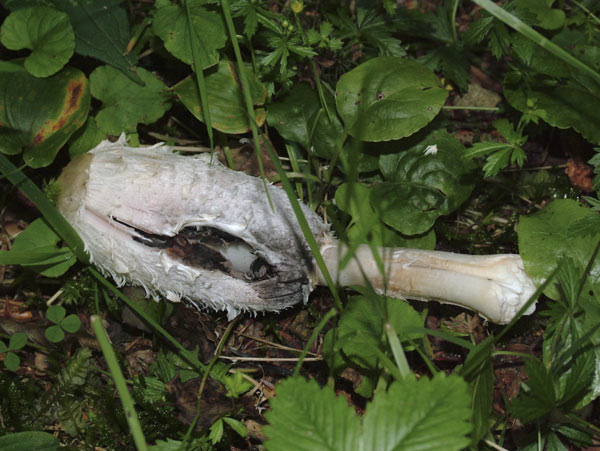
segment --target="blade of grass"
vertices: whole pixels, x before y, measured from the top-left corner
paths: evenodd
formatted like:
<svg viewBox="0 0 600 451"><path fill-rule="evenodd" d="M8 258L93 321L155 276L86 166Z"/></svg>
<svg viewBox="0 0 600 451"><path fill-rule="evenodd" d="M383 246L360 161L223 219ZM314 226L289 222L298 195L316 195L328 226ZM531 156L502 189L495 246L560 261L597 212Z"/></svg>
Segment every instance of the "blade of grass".
<svg viewBox="0 0 600 451"><path fill-rule="evenodd" d="M403 377L407 377L411 372L408 362L400 341L392 325L388 321L384 327L385 333L397 366L399 370Z"/></svg>
<svg viewBox="0 0 600 451"><path fill-rule="evenodd" d="M147 444L134 406L134 402L120 368L114 351L99 316L93 314L90 319L92 327L102 351L116 388L120 397L128 424L136 446L137 450L148 450Z"/></svg>
<svg viewBox="0 0 600 451"><path fill-rule="evenodd" d="M549 40L516 17L509 12L494 3L490 0L472 0L477 4L499 20L515 30L522 35L548 51L568 64L592 77L596 82L600 83L600 74L576 58L560 47Z"/></svg>
<svg viewBox="0 0 600 451"><path fill-rule="evenodd" d="M188 0L185 0L185 7L188 31L190 39L195 76L200 96L202 109L209 138L211 152L214 148L214 141L211 117L209 107L207 90L203 72L203 68L209 65L209 58L197 34L192 22Z"/></svg>
<svg viewBox="0 0 600 451"><path fill-rule="evenodd" d="M79 261L83 263L89 263L89 258L84 249L84 245L78 234L59 212L49 199L44 194L24 173L11 163L4 155L0 154L0 172L28 198L32 202L36 205L48 223L54 230L65 242L71 249Z"/></svg>

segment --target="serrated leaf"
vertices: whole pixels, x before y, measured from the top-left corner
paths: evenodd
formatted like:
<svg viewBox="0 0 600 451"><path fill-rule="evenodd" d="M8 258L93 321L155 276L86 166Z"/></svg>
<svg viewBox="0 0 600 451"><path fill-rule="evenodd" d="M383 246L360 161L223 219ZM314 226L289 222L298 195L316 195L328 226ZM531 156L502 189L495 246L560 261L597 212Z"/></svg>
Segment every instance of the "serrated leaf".
<svg viewBox="0 0 600 451"><path fill-rule="evenodd" d="M205 74L205 79L208 96L208 103L213 128L226 133L239 134L248 132L250 128L247 117L247 112L245 102L243 98L239 79L236 73L234 63L227 61L220 61L217 67L209 69ZM189 77L175 85L172 89L187 109L200 121L204 121L201 100L194 79ZM253 73L247 70L246 73L249 80L251 97L254 105L261 105L265 102L267 91ZM261 126L264 122L266 114L264 109L258 107L255 111L257 125Z"/></svg>
<svg viewBox="0 0 600 451"><path fill-rule="evenodd" d="M223 422L221 418L220 418L216 421L210 426L208 438L210 439L213 445L217 444L222 439L223 435Z"/></svg>
<svg viewBox="0 0 600 451"><path fill-rule="evenodd" d="M430 380L426 378L417 380L412 376L393 382L387 392L377 391L373 400L367 407L364 417L360 449L365 451L372 450L458 450L468 445L470 440L468 435L472 428L469 421L471 414L469 406L470 400L467 390L467 384L458 376L446 376L439 374Z"/></svg>
<svg viewBox="0 0 600 451"><path fill-rule="evenodd" d="M429 133L424 137L417 135L399 144L398 153L380 156L380 169L388 182L376 185L371 192L370 201L385 223L406 235L413 235L423 233L430 229L438 217L452 212L465 201L474 187L473 178L470 173L475 166L464 157L464 148L460 142L445 132Z"/></svg>
<svg viewBox="0 0 600 451"><path fill-rule="evenodd" d="M81 327L81 322L80 317L74 314L69 315L60 322L60 326L67 332L72 334L78 332Z"/></svg>
<svg viewBox="0 0 600 451"><path fill-rule="evenodd" d="M103 102L103 107L96 116L96 121L100 129L107 134L118 135L125 131L134 131L139 123L150 124L156 121L169 109L171 105L166 86L155 76L145 69L137 68L136 71L145 85L141 86L133 82L117 70L109 66L102 66L95 69L90 75L91 95Z"/></svg>
<svg viewBox="0 0 600 451"><path fill-rule="evenodd" d="M322 158L331 159L337 154L337 140L343 135L343 127L337 116L333 115L333 124L329 119L321 105L316 91L306 84L300 83L293 86L290 93L285 97L269 106L267 119L269 126L276 128L280 135L288 140L298 142L308 151ZM331 95L326 94L326 99L330 111L335 110L335 104Z"/></svg>
<svg viewBox="0 0 600 451"><path fill-rule="evenodd" d="M54 451L58 449L60 444L59 439L50 433L39 431L24 431L26 432L9 433L0 437L0 449L15 451L26 451L30 450L43 451Z"/></svg>
<svg viewBox="0 0 600 451"><path fill-rule="evenodd" d="M33 221L26 230L20 233L15 239L12 250L6 254L17 253L32 254L39 252L37 260L33 262L29 261L25 263L29 268L47 277L57 277L63 274L76 262L76 258L70 249L66 248L60 248L57 246L60 241L60 237L48 226L44 220L40 218Z"/></svg>
<svg viewBox="0 0 600 451"><path fill-rule="evenodd" d="M14 351L18 350L22 348L26 345L27 341L27 335L22 332L18 332L13 334L10 338L9 343L9 349L13 350Z"/></svg>
<svg viewBox="0 0 600 451"><path fill-rule="evenodd" d="M24 70L17 70L17 64L13 64L10 71L0 71L0 90L3 100L0 104L0 148L3 153L15 155L23 151L23 158L30 167L37 168L49 165L54 159L58 151L70 137L86 120L90 103L88 80L82 72L74 68L66 67L59 72L47 78L35 78Z"/></svg>
<svg viewBox="0 0 600 451"><path fill-rule="evenodd" d="M525 423L538 419L545 415L549 414L556 405L556 397L553 379L542 362L534 357L525 361L525 371L529 378L527 384L529 387L529 391L521 393L519 397L512 402L510 408L511 412Z"/></svg>
<svg viewBox="0 0 600 451"><path fill-rule="evenodd" d="M407 332L412 328L423 327L423 318L407 303L400 300L378 296L367 297L363 296L355 296L350 299L341 316L338 326L338 343L345 355L357 365L372 370L377 368L378 357L373 351L374 347L381 349L387 349L387 342L385 338L384 327L386 323L390 323L400 340L417 339L422 337L423 333Z"/></svg>
<svg viewBox="0 0 600 451"><path fill-rule="evenodd" d="M45 331L44 335L47 340L52 343L58 343L64 340L65 336L64 331L58 326L54 325L49 327L45 330Z"/></svg>
<svg viewBox="0 0 600 451"><path fill-rule="evenodd" d="M145 402L150 403L160 402L165 400L166 390L165 384L157 378L151 377L145 377L143 378L139 377L134 380L134 391L137 397Z"/></svg>
<svg viewBox="0 0 600 451"><path fill-rule="evenodd" d="M48 320L56 324L59 324L66 314L66 312L65 308L60 305L51 305L47 310L46 312L46 316Z"/></svg>
<svg viewBox="0 0 600 451"><path fill-rule="evenodd" d="M253 386L253 384L244 378L241 372L236 372L232 375L228 375L223 378L222 382L227 390L226 396L228 397L235 398L251 389Z"/></svg>
<svg viewBox="0 0 600 451"><path fill-rule="evenodd" d="M520 254L523 259L526 271L534 280L537 284L541 284L556 268L561 258L566 257L571 257L579 267L585 268L592 254L595 245L600 239L600 230L590 237L574 236L569 232L572 225L583 218L596 214L582 204L570 199L559 199L553 201L542 210L532 215L520 218L518 229L518 235ZM600 293L600 259L596 259L589 274L589 281L595 293ZM559 299L559 293L556 287L550 284L544 293L552 299ZM591 296L584 290L582 294L583 298Z"/></svg>
<svg viewBox="0 0 600 451"><path fill-rule="evenodd" d="M120 6L121 0L50 0L56 8L68 14L72 26L75 34L76 45L75 50L79 54L95 58L116 68L133 81L139 85L144 83L133 70L136 62L135 55L131 54L127 55L125 51L129 40L129 25L126 11Z"/></svg>
<svg viewBox="0 0 600 451"><path fill-rule="evenodd" d="M24 66L28 72L37 77L45 77L55 74L66 64L74 53L75 39L68 16L64 13L48 7L34 7L19 10L12 13L5 20L0 31L0 41L8 48L12 50L31 49L32 53L25 59Z"/></svg>
<svg viewBox="0 0 600 451"><path fill-rule="evenodd" d="M360 421L343 396L336 396L329 387L321 389L314 380L306 381L299 377L289 377L276 386L276 396L270 400L271 410L265 415L270 424L263 429L268 438L265 444L266 449L273 451L304 450L309 451L334 450L352 450L356 448L360 432Z"/></svg>
<svg viewBox="0 0 600 451"><path fill-rule="evenodd" d="M174 4L158 8L153 21L153 32L162 39L167 50L175 57L188 64L192 64L193 60L188 27L185 9ZM205 8L206 2L202 0L188 0L188 5L191 15L191 20L195 30L199 30L198 37L208 57L204 64L204 69L217 63L219 59L218 49L224 47L227 41L227 35L225 26L222 16L219 12L212 11Z"/></svg>
<svg viewBox="0 0 600 451"><path fill-rule="evenodd" d="M342 118L349 133L356 138L365 141L383 141L402 138L412 134L426 125L435 117L441 108L448 94L441 86L435 74L417 62L397 57L377 57L364 63L341 77L336 88L336 100L339 114Z"/></svg>

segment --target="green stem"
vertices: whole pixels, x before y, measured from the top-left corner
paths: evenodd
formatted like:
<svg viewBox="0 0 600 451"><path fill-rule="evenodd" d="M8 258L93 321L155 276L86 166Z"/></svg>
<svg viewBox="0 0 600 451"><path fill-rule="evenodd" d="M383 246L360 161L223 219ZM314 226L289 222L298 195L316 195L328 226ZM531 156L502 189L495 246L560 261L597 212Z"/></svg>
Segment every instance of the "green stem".
<svg viewBox="0 0 600 451"><path fill-rule="evenodd" d="M110 371L117 390L119 394L130 430L133 436L137 450L147 450L147 444L138 418L135 410L134 403L120 368L114 351L111 345L108 337L102 325L100 317L96 315L91 315L91 324L105 358L108 367Z"/></svg>

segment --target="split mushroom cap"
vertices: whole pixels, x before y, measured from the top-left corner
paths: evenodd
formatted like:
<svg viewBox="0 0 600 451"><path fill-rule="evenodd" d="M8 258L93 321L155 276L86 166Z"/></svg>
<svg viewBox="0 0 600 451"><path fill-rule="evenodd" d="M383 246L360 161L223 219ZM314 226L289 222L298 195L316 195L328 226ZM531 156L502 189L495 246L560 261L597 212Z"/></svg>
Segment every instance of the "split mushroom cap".
<svg viewBox="0 0 600 451"><path fill-rule="evenodd" d="M268 197L262 180L224 167L208 155L180 156L163 144L142 148L130 148L122 135L117 142L104 141L85 155L76 158L65 168L59 179L62 190L57 206L81 236L93 263L121 284L128 282L143 286L150 295L163 295L174 302L184 298L199 306L206 306L227 311L232 318L241 310L256 311L280 310L307 299L315 284L324 284L322 274L318 271L285 192L276 186L267 185ZM494 322L507 324L535 291L535 286L524 270L519 255L472 256L399 248L380 248L377 259L368 246L359 246L351 262L340 270L339 263L348 249L331 235L329 228L316 213L303 205L303 211L320 247L329 271L341 285L363 285L367 282L380 293L395 297L425 300L434 299L472 309ZM377 260L384 261L384 273L378 269Z"/></svg>

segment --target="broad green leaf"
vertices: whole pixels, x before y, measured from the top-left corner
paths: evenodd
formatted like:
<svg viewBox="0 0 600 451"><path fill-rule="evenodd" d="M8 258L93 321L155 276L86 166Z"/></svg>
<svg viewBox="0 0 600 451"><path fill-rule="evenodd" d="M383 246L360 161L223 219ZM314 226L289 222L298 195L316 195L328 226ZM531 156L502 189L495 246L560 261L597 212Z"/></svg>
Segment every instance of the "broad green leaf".
<svg viewBox="0 0 600 451"><path fill-rule="evenodd" d="M366 141L383 141L402 138L412 134L426 125L435 117L443 105L448 93L441 85L434 73L415 61L394 57L377 57L364 63L341 77L336 88L336 99L338 111L351 135L358 139Z"/></svg>
<svg viewBox="0 0 600 451"><path fill-rule="evenodd" d="M229 417L225 417L224 416L223 421L231 427L236 433L242 437L247 437L248 433L247 429L242 422Z"/></svg>
<svg viewBox="0 0 600 451"><path fill-rule="evenodd" d="M338 344L348 358L357 365L372 370L377 368L378 356L373 352L373 348L386 349L387 345L384 330L385 323L390 323L401 341L410 339L417 339L423 337L422 333L408 332L411 328L423 327L423 319L406 301L378 296L354 296L349 301L341 316L338 326Z"/></svg>
<svg viewBox="0 0 600 451"><path fill-rule="evenodd" d="M34 252L41 249L45 254L53 248L58 260L47 258L39 261L38 264L29 263L27 266L45 276L50 277L57 277L63 274L76 262L76 258L68 248L59 248L58 245L60 238L46 223L43 219L37 219L29 225L27 229L20 233L15 239L12 251L19 252Z"/></svg>
<svg viewBox="0 0 600 451"><path fill-rule="evenodd" d="M236 74L234 64L227 61L220 61L217 67L205 71L205 80L208 93L208 102L212 123L212 127L225 133L239 134L248 132L250 128L247 117L247 112L240 85L239 79ZM188 110L200 121L204 121L200 98L194 78L188 77L172 88L175 93ZM251 71L246 71L251 87L251 95L254 105L263 105L268 92ZM255 110L256 121L259 126L264 123L266 114L264 109L259 108Z"/></svg>
<svg viewBox="0 0 600 451"><path fill-rule="evenodd" d="M141 85L143 82L134 70L136 59L134 54L125 55L125 51L129 40L129 25L126 11L118 5L123 2L119 0L50 0L56 8L68 14L72 26L75 34L75 50L78 54L95 58L118 69L130 79Z"/></svg>
<svg viewBox="0 0 600 451"><path fill-rule="evenodd" d="M56 325L52 325L45 330L44 335L47 340L52 343L58 343L64 340L65 336L64 332L60 327Z"/></svg>
<svg viewBox="0 0 600 451"><path fill-rule="evenodd" d="M553 9L551 7L555 0L520 0L513 5L518 13L522 11L534 16L537 22L533 24L547 30L554 30L563 26L566 17L564 12L559 9Z"/></svg>
<svg viewBox="0 0 600 451"><path fill-rule="evenodd" d="M141 68L136 68L136 72L146 85L141 86L133 82L117 70L109 66L102 66L95 69L90 76L91 95L102 101L103 107L96 116L97 125L103 132L113 135L118 135L125 131L134 131L138 123L151 124L160 118L170 107L171 103L167 93L167 87L150 72Z"/></svg>
<svg viewBox="0 0 600 451"><path fill-rule="evenodd" d="M356 183L352 184L344 183L338 189L335 195L336 205L343 211L352 216L352 221L346 233L346 235L351 243L369 243L391 247L409 247L423 249L434 249L436 240L434 230L429 230L426 234L417 236L404 236L384 224L369 202L371 190L367 185Z"/></svg>
<svg viewBox="0 0 600 451"><path fill-rule="evenodd" d="M81 327L81 321L79 317L74 314L69 315L60 322L60 326L67 332L72 334L78 332Z"/></svg>
<svg viewBox="0 0 600 451"><path fill-rule="evenodd" d="M27 336L25 333L21 332L17 332L12 335L9 341L9 349L14 350L12 351L18 350L22 348L26 345L27 341Z"/></svg>
<svg viewBox="0 0 600 451"><path fill-rule="evenodd" d="M56 324L58 324L62 321L66 314L66 312L65 308L59 305L52 305L47 309L46 314L47 319L52 322Z"/></svg>
<svg viewBox="0 0 600 451"><path fill-rule="evenodd" d="M471 414L467 384L458 376L446 376L438 373L433 379L423 378L417 381L413 376L393 382L387 392L377 391L372 402L367 406L363 421L363 432L359 449L365 451L374 450L388 451L408 450L458 450L467 446L470 440L468 435L472 427L469 421Z"/></svg>
<svg viewBox="0 0 600 451"><path fill-rule="evenodd" d="M20 358L15 354L11 352L8 352L5 357L4 360L4 364L7 369L11 371L16 371L18 368L20 364Z"/></svg>
<svg viewBox="0 0 600 451"><path fill-rule="evenodd" d="M69 141L69 155L73 158L76 156L80 155L95 147L104 139L106 139L106 133L101 130L98 126L95 117L90 116L83 127L82 127L74 133Z"/></svg>
<svg viewBox="0 0 600 451"><path fill-rule="evenodd" d="M469 196L474 186L472 172L474 165L464 157L464 148L460 142L445 132L428 133L423 139L417 135L398 144L398 153L380 156L380 168L387 182L373 186L369 200L384 222L405 235L413 235L423 233L430 229L438 217L449 214L461 205Z"/></svg>
<svg viewBox="0 0 600 451"><path fill-rule="evenodd" d="M8 351L8 348L4 342L0 340L0 354L4 353Z"/></svg>
<svg viewBox="0 0 600 451"><path fill-rule="evenodd" d="M185 9L175 4L160 7L155 14L153 22L153 32L163 40L166 49L175 57L188 64L192 64L193 60L187 21ZM191 15L192 23L204 50L209 60L204 62L204 69L217 63L219 59L218 49L224 47L227 41L227 35L224 21L220 12L205 9L206 2L202 0L188 0L188 5Z"/></svg>
<svg viewBox="0 0 600 451"><path fill-rule="evenodd" d="M592 210L573 200L567 199L559 199L553 201L542 210L532 215L520 218L518 229L518 237L520 254L523 259L526 271L534 280L537 284L541 284L556 268L560 259L564 257L571 257L580 268L586 267L596 244L600 241L600 232L587 236L575 235L570 232L570 227L578 221L595 214ZM584 289L581 295L585 298L600 293L600 258L592 266L589 276L589 281L595 293L589 294ZM552 299L559 299L559 293L555 285L551 284L544 293Z"/></svg>
<svg viewBox="0 0 600 451"><path fill-rule="evenodd" d="M68 16L64 13L48 7L34 7L19 10L12 13L5 20L0 31L0 39L3 45L12 50L31 49L32 53L25 59L24 66L28 72L37 77L46 77L54 74L62 68L69 60L73 54L75 46L75 37Z"/></svg>
<svg viewBox="0 0 600 451"><path fill-rule="evenodd" d="M276 128L280 135L287 140L298 142L308 151L322 158L331 159L337 154L337 140L342 136L343 128L341 123L336 115L333 116L333 124L329 120L327 114L321 106L317 93L307 84L301 83L295 85L287 96L269 106L267 119L269 126ZM325 95L330 111L334 111L334 101L331 95Z"/></svg>
<svg viewBox="0 0 600 451"><path fill-rule="evenodd" d="M58 151L75 131L86 121L90 102L88 80L82 72L74 68L66 67L56 74L43 79L34 77L24 70L17 70L15 65L12 71L0 71L0 90L3 100L0 104L0 151L6 154L18 154L22 151L24 160L30 167L37 168L46 166L53 161Z"/></svg>
<svg viewBox="0 0 600 451"><path fill-rule="evenodd" d="M268 438L265 444L267 450L276 451L286 451L291 450L304 451L347 450L356 449L360 432L360 420L343 396L336 396L330 387L320 389L315 380L307 381L299 377L289 377L276 386L276 396L270 400L271 409L265 416L271 425L265 427L264 431Z"/></svg>
<svg viewBox="0 0 600 451"><path fill-rule="evenodd" d="M50 433L39 431L26 431L24 432L10 433L0 437L0 449L11 451L29 451L33 450L40 451L54 451L58 449L60 444L59 439Z"/></svg>

